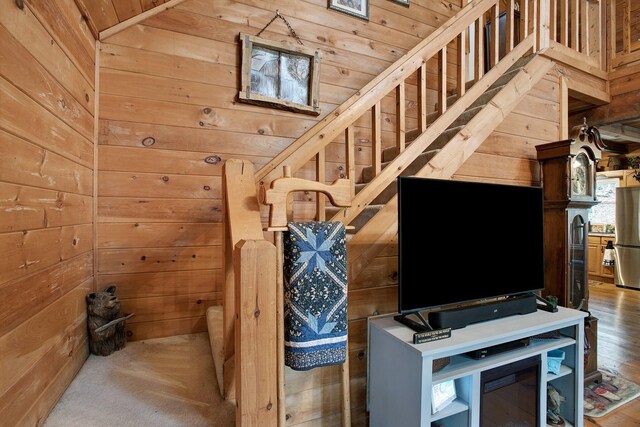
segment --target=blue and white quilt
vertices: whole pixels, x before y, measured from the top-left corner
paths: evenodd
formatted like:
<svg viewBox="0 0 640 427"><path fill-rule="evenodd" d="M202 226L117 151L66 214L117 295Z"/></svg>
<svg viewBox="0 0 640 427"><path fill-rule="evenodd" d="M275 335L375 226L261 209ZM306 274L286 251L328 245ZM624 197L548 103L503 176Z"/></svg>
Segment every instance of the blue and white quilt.
<svg viewBox="0 0 640 427"><path fill-rule="evenodd" d="M347 283L345 226L340 222L290 222L284 238L284 286L285 364L295 370L308 370L316 367L343 364L346 359L347 327Z"/></svg>

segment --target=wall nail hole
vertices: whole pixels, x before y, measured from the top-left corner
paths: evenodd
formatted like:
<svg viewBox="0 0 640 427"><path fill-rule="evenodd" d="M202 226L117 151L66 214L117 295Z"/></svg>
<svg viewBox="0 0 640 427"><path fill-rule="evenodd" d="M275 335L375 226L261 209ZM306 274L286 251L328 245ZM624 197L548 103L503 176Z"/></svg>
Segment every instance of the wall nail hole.
<svg viewBox="0 0 640 427"><path fill-rule="evenodd" d="M221 157L217 155L214 155L206 157L204 161L209 164L216 164L221 162Z"/></svg>

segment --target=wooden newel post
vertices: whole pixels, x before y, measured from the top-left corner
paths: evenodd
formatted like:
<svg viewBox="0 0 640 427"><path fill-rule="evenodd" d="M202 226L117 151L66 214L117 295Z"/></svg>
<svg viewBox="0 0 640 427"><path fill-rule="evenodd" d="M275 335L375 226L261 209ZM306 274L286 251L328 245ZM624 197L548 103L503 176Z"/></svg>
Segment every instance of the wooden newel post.
<svg viewBox="0 0 640 427"><path fill-rule="evenodd" d="M276 277L276 247L266 240L242 240L235 245L234 268L235 277L236 313L237 317L235 334L236 364L236 426L275 427L278 423L277 375L278 369L278 362L276 354Z"/></svg>

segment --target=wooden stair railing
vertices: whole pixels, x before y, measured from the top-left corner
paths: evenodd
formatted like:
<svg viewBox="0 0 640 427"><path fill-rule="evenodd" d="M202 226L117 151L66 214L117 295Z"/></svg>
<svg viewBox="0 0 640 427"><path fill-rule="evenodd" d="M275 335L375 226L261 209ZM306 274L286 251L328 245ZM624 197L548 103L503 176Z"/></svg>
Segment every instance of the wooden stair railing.
<svg viewBox="0 0 640 427"><path fill-rule="evenodd" d="M442 148L438 150L428 162L412 175L417 176L444 179L449 179L524 97L547 73L554 66L554 62L542 56L536 56L504 86L500 90L466 125L453 129L455 134ZM356 279L370 261L378 255L381 250L391 243L397 234L397 196L393 195L385 204L355 235L348 243L348 272L350 280ZM392 169L390 164L387 168Z"/></svg>
<svg viewBox="0 0 640 427"><path fill-rule="evenodd" d="M262 168L256 175L256 181L266 185L279 176L283 166L290 165L294 174L311 159L317 156L318 160L323 160L325 147L340 135L344 134L347 160L347 173L355 172L353 151L355 122L371 110L372 127L372 163L376 171L380 171L381 133L382 127L380 110L382 99L390 94L398 93L397 100L402 100L407 78L417 73L417 83L418 127L421 132L427 129L427 61L438 56L437 96L440 112L444 113L447 108L447 46L454 41L464 48L466 32L470 25L476 22L476 28L481 28L486 13L492 13L495 17L500 7L500 0L473 0L429 36L323 119ZM476 81L483 75L483 57L481 53L483 44L483 32L478 29L476 40ZM458 94L465 93L465 72L464 61L460 61L457 70ZM396 121L405 122L405 103L397 102ZM403 149L403 127L401 122L398 128L396 144L399 150ZM512 21L508 29L509 34L513 34L515 26ZM493 43L490 50L495 50L497 44ZM354 176L346 176L353 180ZM532 25L535 32L536 25Z"/></svg>

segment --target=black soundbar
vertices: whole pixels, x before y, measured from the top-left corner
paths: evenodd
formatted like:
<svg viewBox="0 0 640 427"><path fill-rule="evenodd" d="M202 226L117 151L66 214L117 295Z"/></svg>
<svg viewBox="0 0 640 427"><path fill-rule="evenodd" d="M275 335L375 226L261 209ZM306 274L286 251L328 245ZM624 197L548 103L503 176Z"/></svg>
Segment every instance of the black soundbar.
<svg viewBox="0 0 640 427"><path fill-rule="evenodd" d="M536 296L533 293L528 295L515 297L488 303L473 305L457 308L431 312L428 315L428 323L435 329L447 328L458 329L463 328L470 324L487 321L518 314L526 314L536 312L537 308Z"/></svg>

